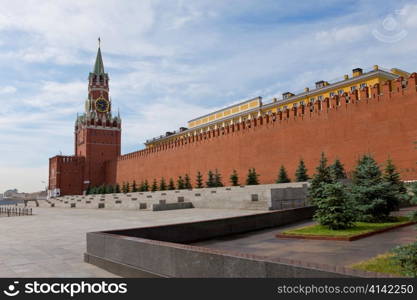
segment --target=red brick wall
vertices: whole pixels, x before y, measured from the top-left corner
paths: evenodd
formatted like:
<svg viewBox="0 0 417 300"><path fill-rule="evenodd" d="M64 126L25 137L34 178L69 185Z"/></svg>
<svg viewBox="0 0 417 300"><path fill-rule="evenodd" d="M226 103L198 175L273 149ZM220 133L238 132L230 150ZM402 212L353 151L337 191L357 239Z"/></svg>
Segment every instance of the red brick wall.
<svg viewBox="0 0 417 300"><path fill-rule="evenodd" d="M83 178L85 163L84 157L64 156L56 156L50 159L49 187L50 191L59 187L61 195L80 194L83 189Z"/></svg>
<svg viewBox="0 0 417 300"><path fill-rule="evenodd" d="M169 145L144 150L124 155L115 162L109 162L106 166L106 182L140 181L146 179L151 182L155 177L159 180L162 176L166 179L188 173L194 181L197 171L201 171L206 179L207 170L217 168L223 176L223 184L229 184L229 177L233 169L237 170L243 184L248 168L254 167L260 175L261 184L275 182L280 164L284 164L292 179L300 158L304 159L311 175L316 167L321 151L325 152L331 162L337 157L344 163L347 170L351 171L359 156L365 153L371 153L379 163L383 163L390 156L401 172L403 179L417 179L417 107L416 74L408 79L407 87L403 88L400 80L371 88L369 92L365 90L350 95L350 103L346 103L346 97L326 99L321 108L315 104L315 111L311 113L307 107L304 113L300 109L286 113L251 121L247 125L239 124L192 138L186 142L174 142Z"/></svg>
<svg viewBox="0 0 417 300"><path fill-rule="evenodd" d="M92 186L102 185L105 181L105 161L114 160L120 155L120 141L121 143L120 130L110 127L106 129L101 129L85 128L79 130L78 135L84 135L84 139L82 143L76 145L76 155L81 155L86 157L86 163L84 175L84 180L88 180Z"/></svg>

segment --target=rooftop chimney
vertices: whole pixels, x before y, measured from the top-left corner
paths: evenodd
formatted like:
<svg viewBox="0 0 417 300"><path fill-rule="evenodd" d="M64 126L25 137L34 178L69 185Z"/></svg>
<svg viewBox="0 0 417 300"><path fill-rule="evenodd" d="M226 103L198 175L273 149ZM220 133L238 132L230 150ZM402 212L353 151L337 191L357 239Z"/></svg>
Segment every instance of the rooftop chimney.
<svg viewBox="0 0 417 300"><path fill-rule="evenodd" d="M290 92L287 92L282 94L283 99L287 99L293 96L294 96L294 94Z"/></svg>
<svg viewBox="0 0 417 300"><path fill-rule="evenodd" d="M326 81L321 80L321 81L316 82L315 84L317 89L320 88L324 87L330 84Z"/></svg>
<svg viewBox="0 0 417 300"><path fill-rule="evenodd" d="M356 68L352 70L353 76L354 77L355 77L359 76L363 74L363 69L360 68Z"/></svg>

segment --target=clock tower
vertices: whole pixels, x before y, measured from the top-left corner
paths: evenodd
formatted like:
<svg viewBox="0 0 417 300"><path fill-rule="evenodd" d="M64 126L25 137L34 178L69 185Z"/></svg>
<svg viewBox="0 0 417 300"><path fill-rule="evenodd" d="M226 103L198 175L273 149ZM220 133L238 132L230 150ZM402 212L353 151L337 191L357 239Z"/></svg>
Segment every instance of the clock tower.
<svg viewBox="0 0 417 300"><path fill-rule="evenodd" d="M106 162L117 159L120 154L121 148L121 120L119 114L113 117L112 108L112 102L109 93L109 76L105 71L100 47L100 43L99 45L93 71L89 73L88 82L88 95L85 101L85 110L82 115L78 115L75 124L75 157L84 157L85 163L84 167L83 186L84 191L90 186L97 186L108 183L109 179L105 178L106 170Z"/></svg>

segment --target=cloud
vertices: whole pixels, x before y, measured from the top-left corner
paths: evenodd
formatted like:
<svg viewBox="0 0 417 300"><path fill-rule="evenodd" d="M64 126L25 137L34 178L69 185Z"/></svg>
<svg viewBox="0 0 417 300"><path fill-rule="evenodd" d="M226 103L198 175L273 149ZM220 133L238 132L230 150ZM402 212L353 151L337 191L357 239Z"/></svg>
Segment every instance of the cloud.
<svg viewBox="0 0 417 300"><path fill-rule="evenodd" d="M417 33L417 5L410 1L380 5L375 1L352 2L348 0L344 1L295 2L268 0L258 3L249 0L229 1L122 1L41 1L29 0L23 5L17 1L4 0L0 13L0 117L0 164L11 169L10 178L5 177L7 172L0 173L0 189L17 187L27 191L42 188L39 178L43 176L49 157L61 151L65 154L73 154L73 129L76 112L82 112L87 94L87 76L93 65L97 44L97 37L101 36L105 68L110 76L110 90L114 108L120 107L123 124L123 152L133 151L140 148L145 140L186 125L188 120L232 103L261 95L265 101L286 91L298 91L320 79L328 80L340 78L354 67L369 67L375 64L409 70L417 61L412 54L417 48L417 42L410 38ZM395 14L398 9L403 13L396 16L409 36L393 45L380 42L370 33L381 24L388 14ZM19 184L19 171L23 174L27 188Z"/></svg>
<svg viewBox="0 0 417 300"><path fill-rule="evenodd" d="M16 87L12 86L0 86L0 94L12 94L16 92L17 91Z"/></svg>

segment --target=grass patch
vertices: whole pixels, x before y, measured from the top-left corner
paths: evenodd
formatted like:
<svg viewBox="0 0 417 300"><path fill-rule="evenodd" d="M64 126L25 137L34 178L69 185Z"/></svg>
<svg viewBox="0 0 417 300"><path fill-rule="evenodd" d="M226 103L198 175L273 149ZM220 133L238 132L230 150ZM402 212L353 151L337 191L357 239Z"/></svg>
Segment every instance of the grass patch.
<svg viewBox="0 0 417 300"><path fill-rule="evenodd" d="M317 224L289 230L282 232L282 234L298 235L315 236L343 237L349 237L357 235L371 232L395 226L406 223L410 221L408 217L396 217L393 221L382 223L373 223L359 222L355 222L353 227L347 229L335 230L330 229L325 226Z"/></svg>
<svg viewBox="0 0 417 300"><path fill-rule="evenodd" d="M400 266L394 262L391 258L393 257L393 253L385 253L387 254L382 254L368 260L354 264L350 266L353 269L361 270L365 271L376 272L398 276L402 276Z"/></svg>

